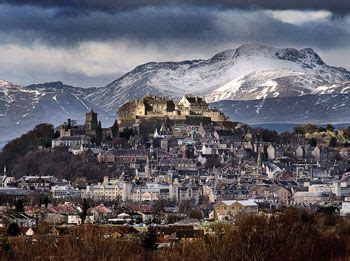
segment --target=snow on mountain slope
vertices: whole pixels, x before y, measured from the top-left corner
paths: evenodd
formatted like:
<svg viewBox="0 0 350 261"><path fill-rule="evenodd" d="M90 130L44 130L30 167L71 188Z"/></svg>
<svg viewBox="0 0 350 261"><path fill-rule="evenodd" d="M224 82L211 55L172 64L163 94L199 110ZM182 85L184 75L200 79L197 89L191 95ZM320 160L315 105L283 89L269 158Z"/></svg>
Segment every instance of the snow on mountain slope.
<svg viewBox="0 0 350 261"><path fill-rule="evenodd" d="M257 122L260 116L260 123L273 118L278 121L290 119L303 120L295 113L299 110L285 111L286 115L290 112L290 117L280 115L278 111L284 111L285 107L298 108L304 112L318 109L329 110L330 120L336 122L346 118L332 114L333 106L348 105L348 100L350 81L350 73L344 69L327 65L313 50L308 48L299 50L291 48L282 49L261 45L244 45L236 49L232 49L221 52L206 60L198 60L175 62L146 63L137 67L105 87L84 89L65 85L60 82L47 83L23 87L14 85L6 81L0 81L0 141L14 137L33 127L40 122L49 122L57 125L67 118L71 118L83 121L84 113L91 108L98 112L100 118L105 126L111 125L115 118L115 111L125 102L148 94L178 98L185 94L205 96L208 102L215 102L222 101L226 104L232 101L235 106L225 107L226 113L239 116L239 120L245 121L255 117ZM315 113L306 116L309 121L319 120L322 115ZM331 99L324 95L335 95L338 94L345 95ZM300 100L296 98L305 96L309 98Z"/></svg>
<svg viewBox="0 0 350 261"><path fill-rule="evenodd" d="M317 87L317 88L312 91L312 93L317 94L326 94L339 93L350 94L350 81L348 81L344 82L335 84L331 84Z"/></svg>
<svg viewBox="0 0 350 261"><path fill-rule="evenodd" d="M113 114L117 108L126 101L135 98L141 97L147 94L163 95L177 98L185 94L203 95L210 102L226 99L258 99L272 97L297 96L311 93L316 88L321 85L336 84L350 80L350 73L342 68L328 66L311 48L297 50L292 48L282 49L261 45L244 45L236 49L232 49L221 52L207 60L198 60L178 62L171 62L149 63L141 65L105 87L97 89L85 98Z"/></svg>
<svg viewBox="0 0 350 261"><path fill-rule="evenodd" d="M10 139L19 135L32 128L37 124L44 122L51 123L55 125L60 124L68 118L76 119L82 122L86 112L93 108L99 113L102 120L108 121L112 122L113 119L107 114L88 101L83 100L89 90L65 85L60 82L56 82L33 85L25 87L17 86L5 81L0 81L0 129L3 130L0 134L0 141Z"/></svg>
<svg viewBox="0 0 350 261"><path fill-rule="evenodd" d="M337 123L350 123L350 94L323 94L317 95L311 94L302 96L270 98L258 100L225 100L212 103L211 106L221 110L233 120L240 121L250 124L285 123L293 123L297 124L304 123L314 123L318 124Z"/></svg>

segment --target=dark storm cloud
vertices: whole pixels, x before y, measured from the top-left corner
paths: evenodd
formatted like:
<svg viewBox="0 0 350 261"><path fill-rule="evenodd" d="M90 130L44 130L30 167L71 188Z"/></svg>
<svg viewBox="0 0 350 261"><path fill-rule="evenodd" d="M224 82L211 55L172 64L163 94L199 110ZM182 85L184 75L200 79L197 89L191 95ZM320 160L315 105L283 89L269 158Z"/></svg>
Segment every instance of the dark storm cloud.
<svg viewBox="0 0 350 261"><path fill-rule="evenodd" d="M331 61L338 65L349 67L348 61L342 58L349 52L350 34L350 18L347 14L350 4L340 1L288 1L259 1L245 0L193 1L127 0L123 1L95 0L80 1L56 0L47 1L35 0L18 0L4 1L0 0L0 78L29 84L34 82L64 80L74 85L94 86L106 84L123 73L144 62L207 58L219 51L248 43L258 43L281 47L295 47L299 48L310 47L329 54L328 58L336 57ZM299 11L289 13L291 9ZM308 11L329 10L317 12ZM287 12L278 12L285 9ZM340 8L340 3L345 4Z"/></svg>
<svg viewBox="0 0 350 261"><path fill-rule="evenodd" d="M32 5L46 7L62 8L63 9L67 8L70 10L74 9L94 11L115 12L130 10L152 6L160 6L186 4L201 6L219 6L223 8L239 8L243 9L252 8L258 8L276 10L288 10L292 9L297 10L328 10L337 14L345 14L350 12L350 1L346 0L1 0L0 2L15 5Z"/></svg>
<svg viewBox="0 0 350 261"><path fill-rule="evenodd" d="M212 30L212 23L214 18L210 11L203 9L190 10L174 8L163 8L157 9L149 8L127 12L120 13L116 15L107 14L98 12L85 15L63 17L59 16L52 10L44 10L40 8L26 7L16 8L5 6L0 9L0 32L7 36L0 37L0 41L23 41L29 43L38 40L45 42L51 45L70 45L85 41L105 41L123 38L138 40L176 39L180 41L184 39L189 39L201 37L209 30Z"/></svg>
<svg viewBox="0 0 350 261"><path fill-rule="evenodd" d="M111 41L126 39L140 43L144 42L167 43L191 44L194 46L200 44L219 44L231 42L252 43L261 42L259 43L308 46L324 48L332 48L336 46L347 46L350 41L350 36L345 23L334 20L317 22L310 22L299 25L285 23L272 17L262 10L253 11L225 10L190 6L150 7L114 14L96 12L75 16L58 16L54 10L28 6L18 7L3 5L0 9L0 42L19 42L29 44L38 41L54 46L66 46L73 45L88 41Z"/></svg>

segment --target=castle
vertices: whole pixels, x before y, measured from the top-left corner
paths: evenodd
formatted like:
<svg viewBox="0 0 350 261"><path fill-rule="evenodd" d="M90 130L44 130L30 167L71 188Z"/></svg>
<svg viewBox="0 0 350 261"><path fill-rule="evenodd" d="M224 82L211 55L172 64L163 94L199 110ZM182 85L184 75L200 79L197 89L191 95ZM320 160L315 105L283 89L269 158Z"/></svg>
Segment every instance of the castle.
<svg viewBox="0 0 350 261"><path fill-rule="evenodd" d="M172 121L198 124L208 124L211 122L223 122L228 121L228 117L223 114L219 110L210 108L203 98L195 96L184 96L178 101L163 97L151 96L147 96L143 98L127 102L123 105L120 108L117 112L118 118L118 122L121 126L136 123L138 120L150 118L165 118Z"/></svg>

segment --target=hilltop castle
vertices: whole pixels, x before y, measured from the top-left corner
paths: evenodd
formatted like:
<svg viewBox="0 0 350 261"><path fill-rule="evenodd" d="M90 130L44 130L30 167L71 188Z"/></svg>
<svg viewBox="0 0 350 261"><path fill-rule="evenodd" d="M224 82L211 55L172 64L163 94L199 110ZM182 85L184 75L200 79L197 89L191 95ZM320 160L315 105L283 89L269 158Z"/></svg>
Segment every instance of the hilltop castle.
<svg viewBox="0 0 350 261"><path fill-rule="evenodd" d="M223 122L228 120L228 117L223 114L219 110L210 108L203 98L195 96L185 96L178 101L163 97L151 96L147 96L143 98L127 102L117 111L118 119L120 125L125 125L136 122L141 119L154 118L166 118L173 121L179 122L207 124L211 122Z"/></svg>

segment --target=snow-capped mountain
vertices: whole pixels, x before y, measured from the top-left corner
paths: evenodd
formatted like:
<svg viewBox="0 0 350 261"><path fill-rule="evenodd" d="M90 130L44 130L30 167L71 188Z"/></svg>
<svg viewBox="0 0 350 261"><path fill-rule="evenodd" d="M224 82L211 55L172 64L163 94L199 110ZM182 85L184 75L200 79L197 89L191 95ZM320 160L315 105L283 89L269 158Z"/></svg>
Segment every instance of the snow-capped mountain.
<svg viewBox="0 0 350 261"><path fill-rule="evenodd" d="M0 141L14 137L33 127L40 122L49 122L57 125L68 118L77 119L83 121L85 112L93 108L99 115L105 126L112 124L115 118L115 111L126 101L144 96L148 94L178 98L185 94L205 96L207 101L223 108L224 112L234 119L251 123L282 122L280 121L297 122L313 121L321 123L345 121L349 119L345 115L350 115L350 72L344 69L327 65L313 50L308 48L299 50L291 48L282 49L261 45L244 45L236 49L232 49L221 52L208 59L177 62L154 62L141 65L104 87L96 88L81 88L69 86L59 82L55 82L26 86L17 86L5 81L0 82Z"/></svg>
<svg viewBox="0 0 350 261"><path fill-rule="evenodd" d="M147 94L153 94L174 97L179 97L186 94L204 95L209 103L221 100L248 100L275 97L281 97L298 96L312 93L319 86L331 85L336 86L350 80L350 73L344 69L327 65L313 50L308 48L299 50L291 48L282 49L261 45L244 45L236 49L227 50L217 54L210 59L176 62L147 63L139 66L102 89L98 89L87 98L108 112L114 112L118 106L130 99L141 97Z"/></svg>
<svg viewBox="0 0 350 261"><path fill-rule="evenodd" d="M240 121L250 124L292 123L296 124L305 123L323 124L328 123L350 123L350 94L340 94L334 93L332 94L326 94L318 95L312 94L300 96L271 98L256 100L225 100L212 103L211 106L219 109L227 115L233 120Z"/></svg>
<svg viewBox="0 0 350 261"><path fill-rule="evenodd" d="M211 101L228 100L251 100L267 98L299 96L312 93L317 87L327 85L333 85L334 89L337 86L350 79L350 73L344 69L330 66L324 63L322 59L310 48L298 50L290 48L284 49L279 49L266 46L249 45L243 46L235 50L234 67L243 68L241 76L233 79L229 82L207 95L207 100Z"/></svg>
<svg viewBox="0 0 350 261"><path fill-rule="evenodd" d="M19 135L26 131L31 129L37 124L44 122L52 123L56 125L61 123L68 118L76 119L83 121L86 112L93 108L99 112L103 120L109 120L109 115L105 113L88 101L84 100L84 98L90 90L65 85L60 82L55 82L33 85L25 87L18 86L6 81L0 81L0 129L2 130L0 134L0 141L9 139Z"/></svg>

